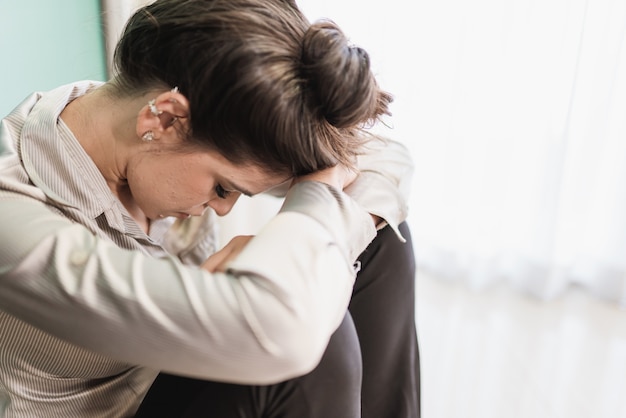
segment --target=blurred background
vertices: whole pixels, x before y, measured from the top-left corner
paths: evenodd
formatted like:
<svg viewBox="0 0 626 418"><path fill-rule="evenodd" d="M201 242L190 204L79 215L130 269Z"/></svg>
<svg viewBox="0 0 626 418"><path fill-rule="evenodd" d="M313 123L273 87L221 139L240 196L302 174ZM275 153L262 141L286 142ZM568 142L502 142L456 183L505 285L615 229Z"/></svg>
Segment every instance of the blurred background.
<svg viewBox="0 0 626 418"><path fill-rule="evenodd" d="M297 2L312 21L325 16L339 23L354 44L367 49L380 85L394 95L393 116L375 130L405 143L416 163L409 217L417 259L417 327L421 345L423 416L427 418L472 417L615 418L626 416L626 0L442 0L436 1L302 0ZM145 0L23 0L16 2L0 0L1 114L5 115L31 91L46 90L77 79L107 80L110 53L127 17ZM244 199L222 223L222 240L239 233L253 234L281 203L267 197Z"/></svg>

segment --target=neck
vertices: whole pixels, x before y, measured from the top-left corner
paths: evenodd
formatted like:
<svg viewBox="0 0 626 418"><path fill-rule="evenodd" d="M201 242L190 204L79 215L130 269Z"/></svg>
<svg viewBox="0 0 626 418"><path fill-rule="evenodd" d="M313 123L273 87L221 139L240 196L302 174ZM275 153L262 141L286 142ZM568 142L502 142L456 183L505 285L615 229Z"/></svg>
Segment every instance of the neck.
<svg viewBox="0 0 626 418"><path fill-rule="evenodd" d="M120 201L143 229L147 232L150 223L143 213L135 204L126 180L126 173L128 158L141 146L141 142L135 133L136 117L142 106L148 101L144 98L118 98L110 92L111 86L107 84L76 99L67 105L61 114L63 120L100 171L112 192Z"/></svg>
<svg viewBox="0 0 626 418"><path fill-rule="evenodd" d="M123 100L117 101L107 92L108 86L104 85L99 88L70 102L62 112L61 117L98 168L113 191L125 178L124 150L127 146L124 137L129 137L132 119L124 117L124 107Z"/></svg>

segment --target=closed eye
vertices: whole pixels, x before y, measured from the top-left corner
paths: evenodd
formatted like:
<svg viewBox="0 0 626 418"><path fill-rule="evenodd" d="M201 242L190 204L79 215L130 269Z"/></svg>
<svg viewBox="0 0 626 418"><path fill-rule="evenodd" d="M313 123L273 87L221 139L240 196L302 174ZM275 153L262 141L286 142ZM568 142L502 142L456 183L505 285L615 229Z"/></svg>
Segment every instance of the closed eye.
<svg viewBox="0 0 626 418"><path fill-rule="evenodd" d="M215 191L218 197L222 199L225 199L231 192L225 189L219 184L217 184L215 188Z"/></svg>

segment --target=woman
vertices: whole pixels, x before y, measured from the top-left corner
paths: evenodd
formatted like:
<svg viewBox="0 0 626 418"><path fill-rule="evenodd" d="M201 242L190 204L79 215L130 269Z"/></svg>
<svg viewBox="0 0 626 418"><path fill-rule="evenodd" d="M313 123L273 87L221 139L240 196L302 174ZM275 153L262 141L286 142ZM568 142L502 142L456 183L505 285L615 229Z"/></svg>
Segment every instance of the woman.
<svg viewBox="0 0 626 418"><path fill-rule="evenodd" d="M406 215L404 191L411 166L403 149L393 142L368 141L360 128L386 113L390 97L379 89L371 73L366 52L349 45L340 30L328 21L310 26L292 2L277 0L160 0L138 11L130 20L116 50L117 75L107 83L79 82L30 97L3 120L1 134L0 183L0 241L0 417L258 416L359 417L363 397L363 416L417 416L418 377L412 301L413 278L412 249L393 236L409 236L403 221ZM238 237L218 252L215 247L213 214L226 215L240 196L274 191L287 187L283 208L256 237ZM356 272L361 270L351 303ZM395 285L398 276L409 287Z"/></svg>

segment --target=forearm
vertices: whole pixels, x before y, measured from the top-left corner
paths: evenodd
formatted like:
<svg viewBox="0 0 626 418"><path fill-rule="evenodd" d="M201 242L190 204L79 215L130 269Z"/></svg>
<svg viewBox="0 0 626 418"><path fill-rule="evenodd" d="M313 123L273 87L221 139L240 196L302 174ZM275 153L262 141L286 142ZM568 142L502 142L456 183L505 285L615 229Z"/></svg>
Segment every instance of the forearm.
<svg viewBox="0 0 626 418"><path fill-rule="evenodd" d="M176 258L155 259L139 252L122 250L106 240L97 238L84 228L52 213L43 204L5 201L0 202L4 218L0 222L2 242L15 244L4 250L0 262L0 308L52 334L83 347L118 360L175 373L242 383L270 383L305 373L315 366L330 336L343 316L350 297L355 274L352 268L353 255L363 250L374 234L367 214L341 194L329 200L330 190L323 185L300 185L287 197L283 211L268 224L230 265L226 273L210 274L200 269L184 267ZM305 212L318 203L321 192L325 208L323 219L314 219Z"/></svg>

